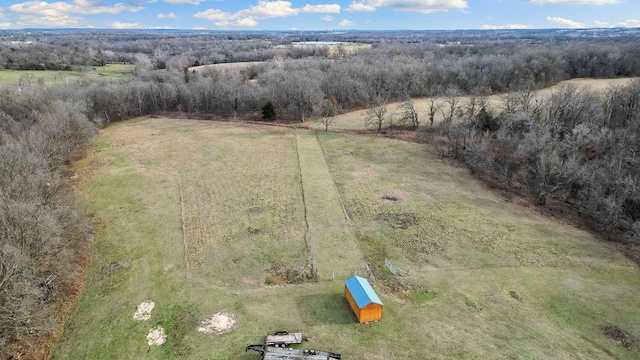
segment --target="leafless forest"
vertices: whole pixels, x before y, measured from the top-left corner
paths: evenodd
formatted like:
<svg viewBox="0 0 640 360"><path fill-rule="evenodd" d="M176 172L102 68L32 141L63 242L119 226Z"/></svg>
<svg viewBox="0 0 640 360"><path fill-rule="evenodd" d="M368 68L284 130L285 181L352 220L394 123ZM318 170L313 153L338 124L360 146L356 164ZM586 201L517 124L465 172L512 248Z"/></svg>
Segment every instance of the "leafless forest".
<svg viewBox="0 0 640 360"><path fill-rule="evenodd" d="M57 33L34 31L0 31L0 68L19 70L85 70L111 63L134 63L133 75L119 80L73 82L46 87L41 84L0 87L0 359L37 348L56 332L62 302L77 292L87 246L91 233L74 200L70 167L74 159L83 154L98 129L116 121L162 112L195 115L205 118L262 120L267 102L273 105L267 121L295 122L369 107L375 132L387 128L383 111L388 102L404 101L405 117L398 124L406 131L415 131L423 138L441 138L441 154L463 163L473 172L504 190L533 198L539 205L556 204L576 214L605 238L626 243L630 256L640 257L640 80L599 93L563 86L547 100L534 99L532 92L570 78L607 78L640 76L640 32L615 29L598 31L494 31L298 33L198 33L171 31L64 31ZM287 47L293 41L345 41L372 44L356 53L330 52L327 47L299 48ZM447 104L423 114L413 112L410 99L419 97L441 98ZM233 70L194 70L191 66L246 61L262 62ZM501 110L487 108L486 96L504 93ZM442 123L432 123L435 111L447 113ZM459 97L469 95L473 101L460 106Z"/></svg>

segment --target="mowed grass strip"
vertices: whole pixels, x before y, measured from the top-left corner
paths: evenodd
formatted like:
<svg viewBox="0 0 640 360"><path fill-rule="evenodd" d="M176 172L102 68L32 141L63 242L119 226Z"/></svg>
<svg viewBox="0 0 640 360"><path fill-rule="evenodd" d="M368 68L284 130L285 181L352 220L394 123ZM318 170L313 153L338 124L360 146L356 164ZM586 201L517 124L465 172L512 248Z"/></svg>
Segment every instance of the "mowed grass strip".
<svg viewBox="0 0 640 360"><path fill-rule="evenodd" d="M340 195L336 188L328 168L321 148L314 133L310 131L297 133L298 151L308 226L307 243L310 249L313 261L319 271L320 279L324 280L335 278L344 279L355 271L362 271L364 266L353 228L349 222L342 206Z"/></svg>

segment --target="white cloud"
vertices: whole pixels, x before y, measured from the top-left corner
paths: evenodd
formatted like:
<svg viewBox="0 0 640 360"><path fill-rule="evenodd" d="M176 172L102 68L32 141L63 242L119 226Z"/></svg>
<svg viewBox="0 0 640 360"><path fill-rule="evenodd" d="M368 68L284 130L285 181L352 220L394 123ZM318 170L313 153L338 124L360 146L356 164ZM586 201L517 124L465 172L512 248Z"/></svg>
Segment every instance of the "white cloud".
<svg viewBox="0 0 640 360"><path fill-rule="evenodd" d="M368 5L364 3L360 2L361 3L354 2L352 3L351 3L347 10L350 11L375 11L377 7L370 5Z"/></svg>
<svg viewBox="0 0 640 360"><path fill-rule="evenodd" d="M608 27L612 27L614 26L606 22L595 20L594 23L597 27L607 28Z"/></svg>
<svg viewBox="0 0 640 360"><path fill-rule="evenodd" d="M546 20L556 23L564 27L575 28L584 28L586 24L572 20L559 17L547 17Z"/></svg>
<svg viewBox="0 0 640 360"><path fill-rule="evenodd" d="M166 14L162 13L160 13L156 16L159 18L170 18L175 19L176 17L175 13L173 12L171 12Z"/></svg>
<svg viewBox="0 0 640 360"><path fill-rule="evenodd" d="M640 27L640 20L638 19L630 19L620 22L618 22L617 25L624 27Z"/></svg>
<svg viewBox="0 0 640 360"><path fill-rule="evenodd" d="M341 8L340 5L336 4L311 5L308 4L303 7L302 7L300 11L304 13L340 13Z"/></svg>
<svg viewBox="0 0 640 360"><path fill-rule="evenodd" d="M355 24L351 21L346 19L339 22L339 24L340 26L349 27L353 26Z"/></svg>
<svg viewBox="0 0 640 360"><path fill-rule="evenodd" d="M486 25L481 25L480 29L486 30L507 29L531 29L535 28L532 25L528 24L515 24L495 25L488 25L484 24Z"/></svg>
<svg viewBox="0 0 640 360"><path fill-rule="evenodd" d="M536 5L545 4L549 4L572 5L607 5L621 3L623 0L530 0L529 2L532 4L538 4Z"/></svg>
<svg viewBox="0 0 640 360"><path fill-rule="evenodd" d="M118 14L122 12L136 12L142 10L144 7L119 3L112 5L97 5L95 0L73 0L68 2L60 1L56 2L34 1L19 3L9 6L8 11L14 13L25 15L37 15L45 17L58 17L65 16L71 13L95 15L96 14Z"/></svg>
<svg viewBox="0 0 640 360"><path fill-rule="evenodd" d="M4 29L11 28L12 24L7 22L2 22L4 23L0 23L0 28Z"/></svg>
<svg viewBox="0 0 640 360"><path fill-rule="evenodd" d="M18 19L17 25L21 27L31 27L35 26L42 27L74 27L80 24L81 18L73 16L43 16L23 15Z"/></svg>
<svg viewBox="0 0 640 360"><path fill-rule="evenodd" d="M468 7L466 0L361 0L359 1L353 1L347 10L352 11L373 11L380 7L386 7L401 11L428 13L439 12L445 12L452 9L458 9L462 10Z"/></svg>
<svg viewBox="0 0 640 360"><path fill-rule="evenodd" d="M229 19L232 15L232 14L216 9L208 9L208 10L194 14L194 17L199 18L201 18L209 20L224 20Z"/></svg>
<svg viewBox="0 0 640 360"><path fill-rule="evenodd" d="M246 9L241 10L237 13L239 17L251 17L264 18L285 17L297 15L300 10L292 8L292 3L289 1L270 1L260 0L257 5L252 6Z"/></svg>
<svg viewBox="0 0 640 360"><path fill-rule="evenodd" d="M333 17L330 15L326 15L320 18L323 20L329 22L333 21Z"/></svg>
<svg viewBox="0 0 640 360"><path fill-rule="evenodd" d="M198 5L203 1L201 0L162 0L163 2L171 4L183 4ZM158 0L154 0L152 1L156 1Z"/></svg>
<svg viewBox="0 0 640 360"><path fill-rule="evenodd" d="M257 21L251 17L247 17L247 18L240 19L235 22L234 26L238 26L253 27L258 25Z"/></svg>
<svg viewBox="0 0 640 360"><path fill-rule="evenodd" d="M118 22L114 22L106 25L110 28L119 29L130 29L139 28L141 24L137 23L128 23Z"/></svg>
<svg viewBox="0 0 640 360"><path fill-rule="evenodd" d="M259 0L257 4L233 13L224 12L218 9L210 9L194 14L194 17L215 21L215 25L221 27L239 26L244 27L252 27L257 26L259 20L272 18L296 16L301 13L339 13L341 8L338 4L328 4L306 5L301 8L293 8L291 2L279 0L274 1L264 0Z"/></svg>

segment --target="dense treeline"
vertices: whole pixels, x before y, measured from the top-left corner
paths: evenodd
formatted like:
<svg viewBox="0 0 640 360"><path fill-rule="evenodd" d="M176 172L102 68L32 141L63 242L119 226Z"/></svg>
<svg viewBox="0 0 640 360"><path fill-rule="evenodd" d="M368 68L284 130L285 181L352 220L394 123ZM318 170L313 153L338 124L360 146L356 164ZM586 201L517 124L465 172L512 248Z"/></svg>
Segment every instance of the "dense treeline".
<svg viewBox="0 0 640 360"><path fill-rule="evenodd" d="M79 257L84 250L88 235L88 230L82 215L76 211L67 171L70 160L87 146L97 127L87 121L82 102L65 96L64 92L55 93L39 91L22 94L6 92L0 93L0 331L0 358L18 357L29 343L36 350L40 336L50 334L57 324L57 311L62 296L71 293L80 271Z"/></svg>
<svg viewBox="0 0 640 360"><path fill-rule="evenodd" d="M564 86L553 92L548 99L535 99L529 91L515 92L505 96L502 112L496 117L480 106L441 126L448 139L447 154L465 163L471 171L484 176L507 191L516 191L530 195L539 205L559 204L561 208L571 207L592 227L609 239L622 240L632 244L631 255L640 261L640 161L640 80L634 80L627 86L612 87L603 93L577 89L573 86Z"/></svg>
<svg viewBox="0 0 640 360"><path fill-rule="evenodd" d="M51 332L55 324L55 310L63 293L68 293L80 267L75 259L89 236L83 219L74 209L68 163L85 149L95 129L111 122L159 112L180 112L222 116L258 117L266 107L271 119L298 120L372 106L370 121L384 119L384 104L396 100L407 101L404 108L413 129L421 125L408 99L412 97L440 97L450 105L443 130L451 143L449 154L469 164L473 171L484 173L508 189L523 189L541 202L566 201L607 232L623 233L635 243L640 235L640 194L637 189L640 84L610 90L604 97L566 87L548 101L535 103L530 92L571 77L640 76L640 45L635 38L571 39L546 36L495 41L473 33L428 34L420 37L413 33L380 34L348 33L333 40L373 42L373 46L356 54L340 53L329 57L327 49L275 49L292 41L327 40L324 34L201 34L96 32L83 34L71 33L64 36L40 34L40 38L22 34L5 33L0 51L0 66L15 69L34 67L93 66L116 61L136 63L132 77L115 81L85 81L48 88L38 84L0 89L0 357L15 356L38 336ZM194 64L252 60L266 62L235 70L206 69L188 70ZM492 115L480 100L489 94L507 93L504 112ZM457 99L466 94L479 101L471 108L461 109ZM423 120L434 114L418 114Z"/></svg>

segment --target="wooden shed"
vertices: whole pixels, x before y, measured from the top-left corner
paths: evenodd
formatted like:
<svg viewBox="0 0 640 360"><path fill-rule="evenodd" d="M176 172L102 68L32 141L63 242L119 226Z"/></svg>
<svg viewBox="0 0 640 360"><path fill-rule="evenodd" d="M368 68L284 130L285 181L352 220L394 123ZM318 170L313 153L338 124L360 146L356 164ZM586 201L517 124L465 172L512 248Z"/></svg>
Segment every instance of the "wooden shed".
<svg viewBox="0 0 640 360"><path fill-rule="evenodd" d="M366 279L358 276L354 276L345 282L345 296L360 323L363 323L382 320L383 314L383 304L380 299Z"/></svg>

